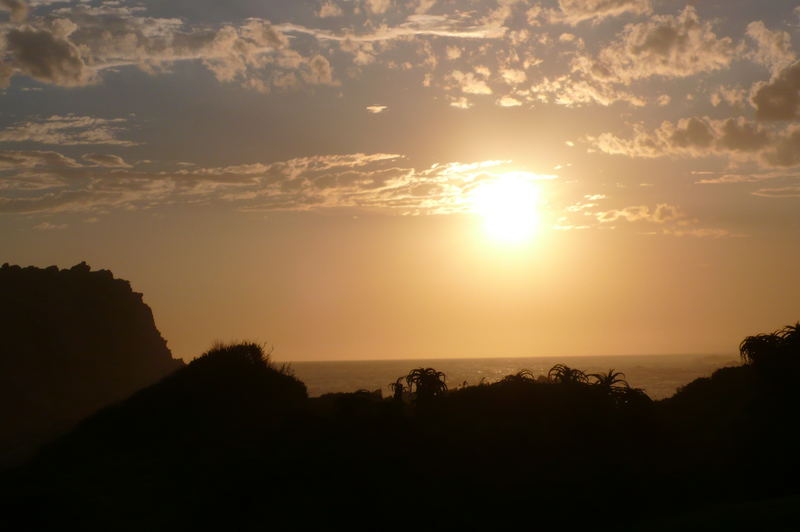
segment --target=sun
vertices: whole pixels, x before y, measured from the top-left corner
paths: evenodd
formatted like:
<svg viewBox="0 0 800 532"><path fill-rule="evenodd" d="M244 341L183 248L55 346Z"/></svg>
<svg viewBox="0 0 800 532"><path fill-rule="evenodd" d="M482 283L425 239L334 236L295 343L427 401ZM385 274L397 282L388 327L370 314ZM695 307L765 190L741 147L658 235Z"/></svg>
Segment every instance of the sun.
<svg viewBox="0 0 800 532"><path fill-rule="evenodd" d="M472 191L470 200L473 211L483 216L485 230L489 236L495 240L512 243L519 243L529 240L537 230L539 218L538 214L539 192L537 186L527 176L516 173L507 173L480 184Z"/></svg>

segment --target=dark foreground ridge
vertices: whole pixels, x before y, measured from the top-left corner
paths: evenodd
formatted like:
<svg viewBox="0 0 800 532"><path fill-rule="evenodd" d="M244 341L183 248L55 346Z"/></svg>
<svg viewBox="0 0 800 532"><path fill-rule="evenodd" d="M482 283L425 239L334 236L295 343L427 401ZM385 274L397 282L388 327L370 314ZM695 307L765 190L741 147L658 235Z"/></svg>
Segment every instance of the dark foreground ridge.
<svg viewBox="0 0 800 532"><path fill-rule="evenodd" d="M558 364L545 376L522 371L495 383L447 388L446 376L432 368L418 368L394 382L392 398L368 390L308 398L304 385L285 367L276 367L258 344L219 345L160 381L89 417L71 432L55 440L24 467L4 472L0 479L0 528L11 530L139 530L394 529L505 528L651 530L792 530L800 523L800 431L796 420L800 399L796 385L800 361L800 324L746 339L741 346L743 363L690 383L669 399L653 403L642 391L629 387L619 372L592 375Z"/></svg>
<svg viewBox="0 0 800 532"><path fill-rule="evenodd" d="M54 266L44 269L4 265L0 269L0 411L3 432L0 438L0 467L18 462L28 456L37 446L69 428L101 407L120 400L177 369L183 362L173 359L166 343L156 328L150 308L142 300L142 295L132 291L128 281L117 279L107 270L92 272L84 262L69 269L60 270Z"/></svg>

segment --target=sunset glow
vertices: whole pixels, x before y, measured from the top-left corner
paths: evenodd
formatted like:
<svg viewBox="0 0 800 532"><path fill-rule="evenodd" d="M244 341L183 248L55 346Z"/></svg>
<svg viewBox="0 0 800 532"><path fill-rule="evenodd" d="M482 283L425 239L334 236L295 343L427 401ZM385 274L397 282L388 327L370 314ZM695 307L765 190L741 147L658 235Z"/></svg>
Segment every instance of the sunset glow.
<svg viewBox="0 0 800 532"><path fill-rule="evenodd" d="M800 8L797 0L710 0L683 2L644 0L312 0L304 1L0 0L0 264L70 267L82 261L113 271L143 293L174 353L189 358L216 340L249 338L270 343L283 360L431 357L723 352L751 328L789 322L797 316L800 221Z"/></svg>
<svg viewBox="0 0 800 532"><path fill-rule="evenodd" d="M474 210L483 217L485 230L489 236L496 240L513 243L519 243L527 240L533 236L537 228L539 220L538 209L539 191L533 183L519 176L511 174L503 176L481 184L473 191L471 200Z"/></svg>

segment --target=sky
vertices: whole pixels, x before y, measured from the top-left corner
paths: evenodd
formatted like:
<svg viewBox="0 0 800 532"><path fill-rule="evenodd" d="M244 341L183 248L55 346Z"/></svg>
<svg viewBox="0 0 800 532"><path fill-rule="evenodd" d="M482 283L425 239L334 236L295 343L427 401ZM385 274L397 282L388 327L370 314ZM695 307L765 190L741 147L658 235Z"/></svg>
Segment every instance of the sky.
<svg viewBox="0 0 800 532"><path fill-rule="evenodd" d="M800 321L800 0L680 0L231 0L109 1L0 0L0 263L68 267L82 261L131 281L153 310L157 324L174 354L190 360L216 341L253 340L272 345L278 360L299 360L687 353L734 353L742 337Z"/></svg>

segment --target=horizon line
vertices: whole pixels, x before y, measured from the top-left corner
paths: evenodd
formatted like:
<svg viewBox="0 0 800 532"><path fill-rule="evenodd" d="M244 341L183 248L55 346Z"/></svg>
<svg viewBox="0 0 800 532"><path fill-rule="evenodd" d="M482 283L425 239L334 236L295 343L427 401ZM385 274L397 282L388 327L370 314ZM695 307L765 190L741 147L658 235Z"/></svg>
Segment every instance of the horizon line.
<svg viewBox="0 0 800 532"><path fill-rule="evenodd" d="M300 363L353 362L389 362L420 361L424 360L435 361L469 360L498 359L565 358L602 358L625 357L655 357L678 356L693 356L698 357L717 356L721 357L726 356L739 357L738 353L706 352L691 352L689 353L658 353L636 354L586 354L532 355L488 356L456 356L448 357L444 356L385 358L355 358L349 359L343 358L329 359L282 360L273 358L272 362L289 364Z"/></svg>

